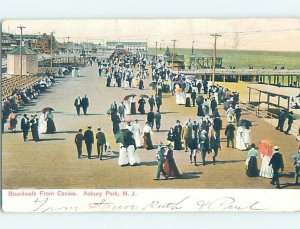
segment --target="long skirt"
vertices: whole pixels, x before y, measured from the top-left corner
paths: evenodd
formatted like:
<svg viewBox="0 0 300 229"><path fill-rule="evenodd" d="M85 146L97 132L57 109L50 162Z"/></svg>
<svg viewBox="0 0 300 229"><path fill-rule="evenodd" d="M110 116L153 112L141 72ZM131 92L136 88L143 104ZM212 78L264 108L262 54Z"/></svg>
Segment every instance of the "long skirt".
<svg viewBox="0 0 300 229"><path fill-rule="evenodd" d="M140 164L138 163L140 163L140 159L138 155L136 150L135 149L133 145L129 145L127 148L127 153L129 160L130 165Z"/></svg>
<svg viewBox="0 0 300 229"><path fill-rule="evenodd" d="M134 132L133 135L136 145L137 148L141 147L140 139L140 135L139 132Z"/></svg>
<svg viewBox="0 0 300 229"><path fill-rule="evenodd" d="M181 137L177 137L176 139L175 137L174 146L174 150L182 150L182 148Z"/></svg>
<svg viewBox="0 0 300 229"><path fill-rule="evenodd" d="M51 120L50 117L47 121L47 129L46 133L50 133L50 134L55 132L56 131L56 127L54 122L52 118Z"/></svg>
<svg viewBox="0 0 300 229"><path fill-rule="evenodd" d="M253 157L250 157L248 164L246 174L248 174L246 175L250 177L254 177L258 176L258 173L257 160L255 156L251 156Z"/></svg>
<svg viewBox="0 0 300 229"><path fill-rule="evenodd" d="M126 148L122 147L121 149L120 147L118 162L118 164L122 166L123 165L127 165L129 162L128 156Z"/></svg>
<svg viewBox="0 0 300 229"><path fill-rule="evenodd" d="M131 114L136 114L136 104L137 103L133 102L131 104Z"/></svg>
<svg viewBox="0 0 300 229"><path fill-rule="evenodd" d="M169 158L171 159L167 159L164 164L164 169L166 172L168 176L172 177L176 177L180 176L180 173L173 158Z"/></svg>
<svg viewBox="0 0 300 229"><path fill-rule="evenodd" d="M148 150L153 149L153 147L150 133L144 133L144 138L143 136L144 140L144 148L146 148Z"/></svg>
<svg viewBox="0 0 300 229"><path fill-rule="evenodd" d="M271 166L269 166L270 158L271 160L270 156L264 156L262 159L262 163L260 173L259 175L262 177L269 178L269 179L273 178L273 170Z"/></svg>
<svg viewBox="0 0 300 229"><path fill-rule="evenodd" d="M205 116L202 105L198 105L198 107L197 116L201 116L204 117Z"/></svg>

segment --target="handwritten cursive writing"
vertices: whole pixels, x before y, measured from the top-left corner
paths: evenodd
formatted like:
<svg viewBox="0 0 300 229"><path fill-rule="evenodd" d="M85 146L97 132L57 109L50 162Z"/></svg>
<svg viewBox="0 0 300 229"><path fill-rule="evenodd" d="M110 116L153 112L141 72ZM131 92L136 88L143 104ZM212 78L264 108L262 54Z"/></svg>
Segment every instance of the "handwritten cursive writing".
<svg viewBox="0 0 300 229"><path fill-rule="evenodd" d="M221 197L211 201L207 200L201 200L197 201L197 205L199 210L227 211L229 210L234 211L248 211L246 210L253 211L260 211L265 210L257 205L261 204L260 203L259 201L256 201L249 204L238 204L234 197Z"/></svg>

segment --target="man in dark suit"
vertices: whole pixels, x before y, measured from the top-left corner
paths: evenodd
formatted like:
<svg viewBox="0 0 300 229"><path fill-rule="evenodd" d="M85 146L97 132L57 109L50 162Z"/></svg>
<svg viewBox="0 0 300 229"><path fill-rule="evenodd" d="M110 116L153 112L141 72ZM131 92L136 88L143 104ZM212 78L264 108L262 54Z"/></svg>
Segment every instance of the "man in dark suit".
<svg viewBox="0 0 300 229"><path fill-rule="evenodd" d="M193 107L195 107L195 103L197 96L197 94L195 90L193 90L192 94L191 92L191 97L193 105Z"/></svg>
<svg viewBox="0 0 300 229"><path fill-rule="evenodd" d="M214 166L215 165L216 159L217 156L220 148L220 136L218 136L216 131L214 131L211 137L210 142L210 149L214 151L213 162Z"/></svg>
<svg viewBox="0 0 300 229"><path fill-rule="evenodd" d="M27 141L28 137L28 132L30 128L30 122L28 116L27 118L27 114L24 114L24 116L21 121L21 128L23 132L23 136L24 142Z"/></svg>
<svg viewBox="0 0 300 229"><path fill-rule="evenodd" d="M160 108L162 104L162 96L160 95L156 95L155 100L158 112L160 112Z"/></svg>
<svg viewBox="0 0 300 229"><path fill-rule="evenodd" d="M153 109L155 105L155 100L153 96L153 95L149 98L148 102L150 106L150 111L153 111Z"/></svg>
<svg viewBox="0 0 300 229"><path fill-rule="evenodd" d="M279 177L279 170L280 168L283 173L284 167L284 165L282 156L279 151L279 147L277 146L275 146L274 149L274 153L269 163L269 166L272 166L273 170L273 177L271 182L270 183L274 185L276 184L276 188L280 188Z"/></svg>
<svg viewBox="0 0 300 229"><path fill-rule="evenodd" d="M106 139L105 135L101 130L101 128L98 128L98 131L96 135L97 143L97 151L99 160L102 160L102 158L104 147L106 143Z"/></svg>
<svg viewBox="0 0 300 229"><path fill-rule="evenodd" d="M74 106L76 107L76 111L78 116L80 115L80 110L82 103L80 96L79 95L77 99L75 99Z"/></svg>
<svg viewBox="0 0 300 229"><path fill-rule="evenodd" d="M151 110L152 111L148 112L147 117L147 122L148 122L150 127L151 127L152 130L154 125L155 116L154 112Z"/></svg>
<svg viewBox="0 0 300 229"><path fill-rule="evenodd" d="M278 124L276 128L276 129L281 131L282 132L283 132L284 122L285 124L286 115L284 109L283 109L279 111L278 116Z"/></svg>
<svg viewBox="0 0 300 229"><path fill-rule="evenodd" d="M218 116L214 118L213 123L213 128L216 132L217 137L220 138L220 132L222 128L222 121L219 116Z"/></svg>
<svg viewBox="0 0 300 229"><path fill-rule="evenodd" d="M91 131L92 127L90 126L88 126L88 130L85 131L84 136L86 146L88 155L88 158L91 159L92 151L92 144L94 144L94 137L92 129Z"/></svg>
<svg viewBox="0 0 300 229"><path fill-rule="evenodd" d="M82 97L82 102L81 102L84 114L85 115L87 115L87 109L89 106L89 101L86 95L85 95L83 99Z"/></svg>
<svg viewBox="0 0 300 229"><path fill-rule="evenodd" d="M286 131L285 130L285 134L287 134L288 136L290 129L291 131L292 124L294 120L293 113L294 112L290 111L287 117L288 119L288 127Z"/></svg>
<svg viewBox="0 0 300 229"><path fill-rule="evenodd" d="M39 141L38 125L38 122L37 115L33 115L31 116L32 118L30 121L31 125L31 129L33 140L34 141Z"/></svg>
<svg viewBox="0 0 300 229"><path fill-rule="evenodd" d="M214 112L217 107L217 102L214 97L213 97L211 101L211 106L212 114Z"/></svg>
<svg viewBox="0 0 300 229"><path fill-rule="evenodd" d="M82 129L79 129L79 132L76 134L75 139L75 143L77 147L78 157L78 159L80 159L82 154L82 143L84 139L84 137L82 133Z"/></svg>
<svg viewBox="0 0 300 229"><path fill-rule="evenodd" d="M232 148L234 148L234 136L235 128L234 126L230 121L225 130L225 134L227 138L227 147L229 147L229 143L231 142L232 144Z"/></svg>

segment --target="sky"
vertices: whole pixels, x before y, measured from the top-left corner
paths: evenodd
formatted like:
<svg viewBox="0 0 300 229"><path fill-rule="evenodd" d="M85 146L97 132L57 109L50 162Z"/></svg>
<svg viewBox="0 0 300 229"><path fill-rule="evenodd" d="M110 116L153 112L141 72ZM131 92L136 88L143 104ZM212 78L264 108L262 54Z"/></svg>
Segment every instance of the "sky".
<svg viewBox="0 0 300 229"><path fill-rule="evenodd" d="M30 34L49 33L53 31L58 41L67 41L67 37L74 42L93 42L102 44L108 40L125 41L144 41L148 42L149 47L155 47L155 42L158 42L158 47L172 47L173 43L172 40L176 39L176 47L185 48L191 48L193 40L195 48L206 49L211 49L214 45L214 38L210 35L216 33L222 35L217 40L217 49L249 50L286 51L300 51L300 19L288 18L282 19L248 18L242 19L84 19L72 20L68 19L52 20L4 20L2 27L3 32L20 33L20 31L17 27L22 24L25 28L23 34Z"/></svg>

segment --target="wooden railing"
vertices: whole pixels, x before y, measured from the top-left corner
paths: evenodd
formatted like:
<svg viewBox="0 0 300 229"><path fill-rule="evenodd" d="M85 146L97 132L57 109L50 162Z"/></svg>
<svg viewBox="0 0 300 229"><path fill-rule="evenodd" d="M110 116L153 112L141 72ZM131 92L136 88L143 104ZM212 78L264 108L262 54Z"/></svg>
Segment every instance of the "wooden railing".
<svg viewBox="0 0 300 229"><path fill-rule="evenodd" d="M244 104L240 104L241 109L246 112L248 112L254 115L258 118L262 118L266 121L273 125L273 126L277 126L278 122L278 115L273 113L266 110L259 110L257 106L251 104L245 103ZM299 135L298 134L300 125L299 124L294 122L291 129L290 133L295 136ZM285 121L285 124L284 129L287 129L287 124Z"/></svg>

